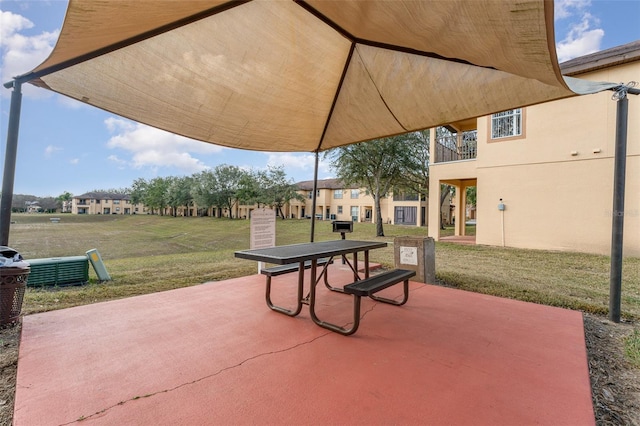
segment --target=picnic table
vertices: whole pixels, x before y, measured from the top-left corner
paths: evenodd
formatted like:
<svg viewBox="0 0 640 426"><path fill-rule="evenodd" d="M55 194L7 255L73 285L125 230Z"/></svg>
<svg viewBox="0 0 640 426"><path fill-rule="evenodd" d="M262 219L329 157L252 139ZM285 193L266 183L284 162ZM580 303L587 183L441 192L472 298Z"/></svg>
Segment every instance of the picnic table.
<svg viewBox="0 0 640 426"><path fill-rule="evenodd" d="M408 299L408 279L415 275L414 271L396 269L372 276L369 273L369 251L387 246L386 242L348 240L341 239L321 242L315 242L239 251L235 252L235 257L278 265L261 271L266 277L266 301L271 310L291 316L297 316L305 304L309 306L311 319L319 326L344 335L352 335L359 328L361 297L366 296L378 301L395 305L403 305ZM353 295L353 322L351 328L345 328L318 318L315 311L316 297L316 286L323 278L328 290ZM295 309L287 309L273 304L270 297L272 276L291 272L298 272L297 291L297 304ZM353 272L354 281L342 288L333 286L329 283L327 268L336 256L343 257ZM404 282L404 298L400 301L374 296L375 293L400 282ZM363 253L364 261L364 277L359 276L358 261L358 253ZM309 292L304 297L305 269L310 269ZM318 276L317 269L321 265L322 269ZM351 253L352 261L345 258Z"/></svg>

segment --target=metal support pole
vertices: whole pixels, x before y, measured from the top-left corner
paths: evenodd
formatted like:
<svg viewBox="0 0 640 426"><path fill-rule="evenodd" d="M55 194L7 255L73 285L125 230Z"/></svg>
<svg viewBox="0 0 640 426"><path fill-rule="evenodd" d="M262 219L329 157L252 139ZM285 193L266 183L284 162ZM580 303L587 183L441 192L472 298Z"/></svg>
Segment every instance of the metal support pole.
<svg viewBox="0 0 640 426"><path fill-rule="evenodd" d="M610 290L609 317L611 321L619 323L621 315L621 293L622 273L623 251L623 237L625 190L626 155L627 135L628 107L628 97L624 95L618 98L617 108L616 131L614 166L614 177L612 222L611 262L610 277Z"/></svg>
<svg viewBox="0 0 640 426"><path fill-rule="evenodd" d="M314 180L313 185L312 207L311 224L311 231L310 242L314 242L315 228L315 215L316 206L318 173L319 161L319 152L316 151L315 156Z"/></svg>
<svg viewBox="0 0 640 426"><path fill-rule="evenodd" d="M22 95L21 90L21 82L14 80L11 98L6 147L3 177L2 190L2 196L0 202L0 245L8 246L11 215L11 211L15 173L20 115Z"/></svg>

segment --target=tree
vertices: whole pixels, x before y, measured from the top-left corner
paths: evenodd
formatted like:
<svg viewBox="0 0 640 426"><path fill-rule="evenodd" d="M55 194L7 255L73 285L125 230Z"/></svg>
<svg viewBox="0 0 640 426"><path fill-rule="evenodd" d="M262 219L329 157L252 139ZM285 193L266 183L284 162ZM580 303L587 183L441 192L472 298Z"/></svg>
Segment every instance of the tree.
<svg viewBox="0 0 640 426"><path fill-rule="evenodd" d="M68 204L72 201L73 195L67 191L65 191L65 192L57 197L56 200L59 204L61 206L62 210L63 213L70 212L70 209L66 209L71 206Z"/></svg>
<svg viewBox="0 0 640 426"><path fill-rule="evenodd" d="M120 195L130 194L131 190L130 188L113 188L111 189L95 189L89 192L105 193L114 194L122 194Z"/></svg>
<svg viewBox="0 0 640 426"><path fill-rule="evenodd" d="M275 210L283 220L285 218L282 207L294 199L304 202L305 198L297 192L297 188L293 182L287 180L283 167L268 167L268 171L258 173L258 186L260 189L260 194L259 201Z"/></svg>
<svg viewBox="0 0 640 426"><path fill-rule="evenodd" d="M169 178L157 177L148 182L147 190L145 196L143 203L147 206L152 209L152 213L156 208L160 213L160 215L164 215L164 211L168 204L167 195L167 190L169 183Z"/></svg>
<svg viewBox="0 0 640 426"><path fill-rule="evenodd" d="M466 196L467 204L473 206L477 205L476 204L477 196L477 187L475 186L471 186L466 188Z"/></svg>
<svg viewBox="0 0 640 426"><path fill-rule="evenodd" d="M218 166L214 169L204 171L194 176L192 182L192 188L193 200L199 207L203 207L207 210L213 207L217 208L219 218L223 209L227 209L230 213L228 217L232 217L233 208L239 201L243 201L241 194L243 183L249 173L235 166L223 164Z"/></svg>
<svg viewBox="0 0 640 426"><path fill-rule="evenodd" d="M166 184L166 204L172 208L172 215L176 218L178 207L183 206L185 209L184 217L189 215L190 208L193 204L192 190L193 186L194 178L184 176L186 177L171 177L165 178Z"/></svg>
<svg viewBox="0 0 640 426"><path fill-rule="evenodd" d="M411 134L400 135L346 146L333 149L327 154L332 158L331 165L342 182L347 185L354 184L365 188L374 198L376 213L376 236L384 236L380 203L382 197L386 196L389 191L393 186L402 184L403 180L402 176L414 163L412 146L415 142L415 136Z"/></svg>
<svg viewBox="0 0 640 426"><path fill-rule="evenodd" d="M18 194L14 194L12 198L12 204L11 208L13 213L19 213L26 212L28 205L33 202L36 202L40 199L37 197L32 195Z"/></svg>
<svg viewBox="0 0 640 426"><path fill-rule="evenodd" d="M139 178L133 181L130 193L131 204L143 204L148 190L148 183L144 178Z"/></svg>
<svg viewBox="0 0 640 426"><path fill-rule="evenodd" d="M216 205L215 191L217 186L217 180L215 174L210 170L206 170L193 176L192 192L195 202L199 209L199 214L206 215L202 211L207 212L212 207Z"/></svg>
<svg viewBox="0 0 640 426"><path fill-rule="evenodd" d="M42 198L39 198L38 202L45 213L55 213L60 204L59 205L59 201L55 198L51 197L46 197Z"/></svg>
<svg viewBox="0 0 640 426"><path fill-rule="evenodd" d="M444 225L444 221L443 217L442 208L447 198L455 196L455 188L456 187L444 184L441 184L440 187L441 191L440 192L440 229L443 230L445 229Z"/></svg>
<svg viewBox="0 0 640 426"><path fill-rule="evenodd" d="M429 181L430 142L430 134L429 130L423 130L414 132L404 135L407 139L407 144L406 149L410 150L405 167L396 186L400 189L404 189L417 194L421 197L428 197Z"/></svg>
<svg viewBox="0 0 640 426"><path fill-rule="evenodd" d="M261 194L261 178L258 172L251 171L245 173L240 180L237 195L239 202L246 204L258 204L259 208L262 201Z"/></svg>
<svg viewBox="0 0 640 426"><path fill-rule="evenodd" d="M214 169L214 173L216 185L214 193L214 199L219 209L223 207L228 209L230 219L232 216L233 206L238 203L238 192L244 177L248 173L236 166L223 164L218 166Z"/></svg>

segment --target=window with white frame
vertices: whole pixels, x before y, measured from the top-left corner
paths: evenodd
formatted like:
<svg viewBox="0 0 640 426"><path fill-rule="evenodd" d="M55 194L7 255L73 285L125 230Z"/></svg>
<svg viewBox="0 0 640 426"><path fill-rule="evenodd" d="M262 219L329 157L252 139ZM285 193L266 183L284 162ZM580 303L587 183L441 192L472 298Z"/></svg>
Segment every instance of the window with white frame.
<svg viewBox="0 0 640 426"><path fill-rule="evenodd" d="M350 209L351 215L353 220L357 221L359 216L359 206L351 206L351 211Z"/></svg>
<svg viewBox="0 0 640 426"><path fill-rule="evenodd" d="M342 199L343 197L343 193L342 189L336 189L335 191L334 189L334 194L333 198L336 199Z"/></svg>
<svg viewBox="0 0 640 426"><path fill-rule="evenodd" d="M343 212L343 206L339 205L341 206L337 206L337 214L342 214Z"/></svg>
<svg viewBox="0 0 640 426"><path fill-rule="evenodd" d="M351 199L355 199L359 198L359 189L351 189L350 193L350 197Z"/></svg>
<svg viewBox="0 0 640 426"><path fill-rule="evenodd" d="M491 139L497 139L517 136L521 136L523 128L522 123L522 108L517 108L519 109L509 110L494 114L491 117Z"/></svg>

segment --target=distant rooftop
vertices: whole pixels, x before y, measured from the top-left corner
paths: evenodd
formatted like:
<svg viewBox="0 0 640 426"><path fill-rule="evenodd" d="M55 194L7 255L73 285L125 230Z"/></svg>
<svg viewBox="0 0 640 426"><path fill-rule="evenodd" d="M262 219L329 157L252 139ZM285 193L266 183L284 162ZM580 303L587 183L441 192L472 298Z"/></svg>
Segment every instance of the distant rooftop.
<svg viewBox="0 0 640 426"><path fill-rule="evenodd" d="M115 193L103 192L88 192L81 195L74 196L74 198L92 199L109 200L130 200L130 195L128 194Z"/></svg>
<svg viewBox="0 0 640 426"><path fill-rule="evenodd" d="M339 179L325 179L317 181L317 189L331 189L356 188L360 187L357 185L346 185ZM313 180L309 180L307 181L303 181L296 183L297 187L301 190L313 190Z"/></svg>
<svg viewBox="0 0 640 426"><path fill-rule="evenodd" d="M560 64L560 67L563 75L571 76L585 73L605 68L632 62L640 60L640 39L636 41L626 44L569 60Z"/></svg>

